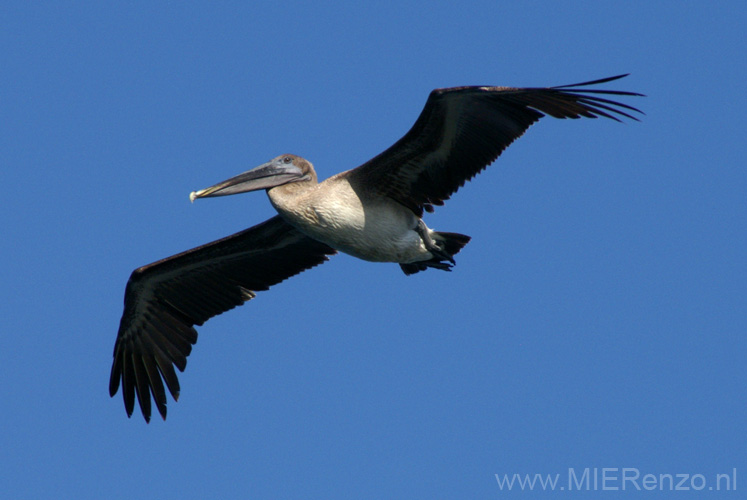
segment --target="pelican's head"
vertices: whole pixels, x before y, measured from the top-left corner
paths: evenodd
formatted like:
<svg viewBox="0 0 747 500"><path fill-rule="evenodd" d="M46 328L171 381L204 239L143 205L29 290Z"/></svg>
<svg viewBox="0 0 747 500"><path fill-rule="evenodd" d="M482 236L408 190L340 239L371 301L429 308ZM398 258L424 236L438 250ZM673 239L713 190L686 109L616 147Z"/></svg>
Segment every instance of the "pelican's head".
<svg viewBox="0 0 747 500"><path fill-rule="evenodd" d="M279 156L268 162L208 188L190 193L190 200L193 201L197 198L223 196L264 189L270 189L274 187L290 183L306 181L317 182L316 174L311 163L299 156L290 154Z"/></svg>

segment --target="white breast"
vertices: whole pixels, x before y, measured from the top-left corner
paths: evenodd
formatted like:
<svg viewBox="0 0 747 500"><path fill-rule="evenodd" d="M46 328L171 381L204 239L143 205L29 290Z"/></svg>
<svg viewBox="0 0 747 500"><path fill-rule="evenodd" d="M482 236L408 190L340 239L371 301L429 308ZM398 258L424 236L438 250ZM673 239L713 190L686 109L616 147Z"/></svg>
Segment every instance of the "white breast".
<svg viewBox="0 0 747 500"><path fill-rule="evenodd" d="M407 263L431 258L415 229L418 219L410 210L388 198L379 198L363 201L359 195L344 178L333 178L287 197L288 192L278 192L274 189L269 191L270 200L278 212L290 223L309 236L341 251L368 261Z"/></svg>

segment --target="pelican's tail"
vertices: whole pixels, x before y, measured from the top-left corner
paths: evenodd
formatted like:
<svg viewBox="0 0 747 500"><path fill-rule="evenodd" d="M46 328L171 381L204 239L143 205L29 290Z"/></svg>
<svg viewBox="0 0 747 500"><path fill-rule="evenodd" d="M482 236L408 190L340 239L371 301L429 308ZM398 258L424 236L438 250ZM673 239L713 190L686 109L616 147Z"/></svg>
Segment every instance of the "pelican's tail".
<svg viewBox="0 0 747 500"><path fill-rule="evenodd" d="M436 256L429 260L411 263L399 264L406 275L410 275L425 270L429 267L450 271L454 263L453 256L459 252L471 239L469 236L457 233L443 232L433 232L431 235L434 241L442 251L440 256Z"/></svg>

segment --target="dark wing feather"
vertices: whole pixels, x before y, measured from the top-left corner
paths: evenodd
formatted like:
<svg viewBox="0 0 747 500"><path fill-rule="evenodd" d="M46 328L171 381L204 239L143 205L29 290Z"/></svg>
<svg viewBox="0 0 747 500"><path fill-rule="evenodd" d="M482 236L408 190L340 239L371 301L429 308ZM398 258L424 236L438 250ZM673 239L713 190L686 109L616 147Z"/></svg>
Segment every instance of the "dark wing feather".
<svg viewBox="0 0 747 500"><path fill-rule="evenodd" d="M124 310L115 346L109 389L113 397L122 382L125 407L129 417L132 413L136 396L147 422L151 414L151 394L161 415L165 420L167 400L164 382L174 400L178 399L180 388L174 365L182 372L186 366L186 359L198 337L193 325L201 325L210 318L233 308L254 297L256 291L263 291L287 278L326 261L336 250L304 235L277 216L263 223L233 235L137 269L132 274L126 286Z"/></svg>
<svg viewBox="0 0 747 500"><path fill-rule="evenodd" d="M631 92L579 88L619 79L627 75L613 77L576 84L548 88L460 87L434 90L430 95L422 112L409 132L392 146L360 167L345 173L353 182L375 188L379 194L388 196L422 216L423 210L432 211L434 205L440 205L469 180L491 163L532 124L545 115L557 118L604 117L619 121L618 116L638 120L627 111L640 113L639 109L599 96L641 96Z"/></svg>

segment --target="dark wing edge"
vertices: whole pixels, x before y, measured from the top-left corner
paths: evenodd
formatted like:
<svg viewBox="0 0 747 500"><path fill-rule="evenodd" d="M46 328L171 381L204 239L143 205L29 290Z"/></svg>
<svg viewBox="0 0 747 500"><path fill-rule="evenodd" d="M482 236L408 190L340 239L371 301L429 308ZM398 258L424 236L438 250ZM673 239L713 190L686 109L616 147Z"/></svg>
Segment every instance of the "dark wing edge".
<svg viewBox="0 0 747 500"><path fill-rule="evenodd" d="M114 349L109 388L110 397L115 395L121 383L124 403L128 417L132 415L136 397L147 423L151 415L151 394L162 419L166 418L167 400L164 382L174 400L178 400L180 387L174 366L184 372L187 357L197 340L197 333L194 327L255 297L255 292L264 290L288 278L324 262L337 251L325 244L308 237L288 224L278 215L265 222L235 234L137 269L132 274L126 287L123 313Z"/></svg>
<svg viewBox="0 0 747 500"><path fill-rule="evenodd" d="M437 89L431 92L423 110L411 129L391 147L359 167L346 173L351 179L375 187L379 193L388 196L411 209L420 217L424 211L432 212L435 205L441 205L466 182L496 160L501 153L536 121L547 115L557 118L590 118L603 117L621 121L620 117L639 120L630 113L643 113L634 107L601 96L644 96L638 93L613 90L589 89L585 87L617 80L629 75L625 74L576 84L539 88L485 87L474 86Z"/></svg>

